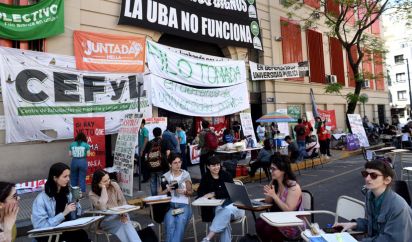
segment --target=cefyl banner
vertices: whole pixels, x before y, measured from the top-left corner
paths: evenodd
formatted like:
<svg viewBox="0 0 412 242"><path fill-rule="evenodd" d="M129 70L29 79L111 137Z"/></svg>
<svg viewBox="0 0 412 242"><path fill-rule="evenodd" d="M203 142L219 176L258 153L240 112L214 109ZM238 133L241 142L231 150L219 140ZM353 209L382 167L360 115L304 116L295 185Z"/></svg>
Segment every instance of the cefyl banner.
<svg viewBox="0 0 412 242"><path fill-rule="evenodd" d="M139 80L143 80L143 75L129 74L79 71L75 69L61 67L65 64L60 62L61 66L47 65L42 65L33 58L28 58L20 51L10 48L0 48L0 75L4 109L6 121L6 143L22 142L38 140L50 141L60 139L73 138L73 117L105 117L106 134L117 133L124 115L137 108L138 92L137 88ZM147 97L143 95L140 103L141 111L145 113L145 117L151 117L151 109ZM37 52L40 57L47 54ZM38 58L43 60L48 58Z"/></svg>
<svg viewBox="0 0 412 242"><path fill-rule="evenodd" d="M0 38L15 40L29 40L40 39L64 33L64 0L43 0L36 4L27 6L21 6L0 4Z"/></svg>
<svg viewBox="0 0 412 242"><path fill-rule="evenodd" d="M80 31L74 31L74 46L76 61L76 65L77 69L82 70L129 73L144 73L145 43L145 37L127 36L113 35Z"/></svg>
<svg viewBox="0 0 412 242"><path fill-rule="evenodd" d="M189 85L205 87L217 87L234 85L246 82L246 69L244 61L230 60L214 61L216 60L206 60L196 57L192 57L182 54L177 53L171 50L166 46L147 40L147 62L151 73L166 79Z"/></svg>
<svg viewBox="0 0 412 242"><path fill-rule="evenodd" d="M352 134L356 135L358 137L359 141L361 147L370 147L369 142L364 128L363 125L361 117L359 114L347 114L348 118L351 128Z"/></svg>
<svg viewBox="0 0 412 242"><path fill-rule="evenodd" d="M262 50L261 36L259 22L257 17L256 0L238 0L224 1L213 1L209 0L203 1L173 0L122 0L121 13L120 12L119 24L132 25L196 40L224 45L240 46Z"/></svg>
<svg viewBox="0 0 412 242"><path fill-rule="evenodd" d="M150 80L151 96L151 103L155 106L177 113L190 116L205 117L223 116L239 112L249 108L249 97L246 83L243 83L227 87L215 88L197 88L180 84L154 75L150 75Z"/></svg>
<svg viewBox="0 0 412 242"><path fill-rule="evenodd" d="M297 78L307 76L309 76L309 66L307 61L295 63L286 64L270 66L260 64L249 61L250 65L252 80L259 80L278 79L293 78Z"/></svg>
<svg viewBox="0 0 412 242"><path fill-rule="evenodd" d="M81 132L85 134L87 138L87 142L90 146L90 156L87 157L88 167L87 171L86 180L87 184L91 184L92 178L93 173L98 169L104 169L106 166L105 143L105 117L94 117L92 118L73 118L74 128L74 138Z"/></svg>
<svg viewBox="0 0 412 242"><path fill-rule="evenodd" d="M317 109L319 114L321 118L321 119L326 121L326 127L330 130L335 130L336 128L336 119L335 110L323 110Z"/></svg>

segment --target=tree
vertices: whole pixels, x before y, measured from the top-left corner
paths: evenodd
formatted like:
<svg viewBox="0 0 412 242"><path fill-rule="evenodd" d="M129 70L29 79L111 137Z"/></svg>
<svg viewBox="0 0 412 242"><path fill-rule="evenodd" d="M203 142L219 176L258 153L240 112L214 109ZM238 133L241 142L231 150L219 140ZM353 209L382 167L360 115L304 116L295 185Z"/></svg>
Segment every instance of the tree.
<svg viewBox="0 0 412 242"><path fill-rule="evenodd" d="M305 0L305 2L310 4L313 8L302 18L300 9L307 12L309 8L303 8L304 5L302 0L283 0L283 6L293 10L288 13L289 18L293 18L301 21L304 29L308 29L320 23L328 27L328 35L337 39L346 51L350 70L352 71L355 83L355 92L346 94L346 99L348 104L347 111L348 115L354 113L360 96L363 84L366 78L374 78L383 77L383 73L374 73L376 74L362 72L360 67L363 61L372 61L372 55L374 63L382 61L382 57L385 53L382 40L379 36L369 33L369 31L385 12L391 12L392 18L396 21L401 19L406 21L407 25L411 25L412 21L412 0ZM342 85L335 83L325 86L325 93L341 95Z"/></svg>

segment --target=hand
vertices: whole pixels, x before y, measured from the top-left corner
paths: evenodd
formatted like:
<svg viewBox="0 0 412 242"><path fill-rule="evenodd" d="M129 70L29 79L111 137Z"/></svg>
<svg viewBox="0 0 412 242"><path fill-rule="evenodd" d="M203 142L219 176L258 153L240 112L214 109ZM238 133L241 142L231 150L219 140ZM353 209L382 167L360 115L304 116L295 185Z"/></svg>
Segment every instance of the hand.
<svg viewBox="0 0 412 242"><path fill-rule="evenodd" d="M123 223L127 223L128 222L128 218L126 214L121 214L120 217L120 221Z"/></svg>
<svg viewBox="0 0 412 242"><path fill-rule="evenodd" d="M215 197L215 193L213 192L209 193L208 193L203 196L205 198L209 199Z"/></svg>
<svg viewBox="0 0 412 242"><path fill-rule="evenodd" d="M356 222L350 222L346 223L336 223L332 226L335 227L339 227L339 226L343 227L342 231L340 232L344 232L348 230L352 230L352 229L356 228L357 224Z"/></svg>
<svg viewBox="0 0 412 242"><path fill-rule="evenodd" d="M19 211L19 208L17 203L11 203L5 205L3 214L4 222L4 231L11 231L16 221L17 215Z"/></svg>
<svg viewBox="0 0 412 242"><path fill-rule="evenodd" d="M76 206L75 203L69 203L71 204L66 204L65 208L63 212L64 217L65 216L72 212L76 210Z"/></svg>
<svg viewBox="0 0 412 242"><path fill-rule="evenodd" d="M274 185L265 185L264 188L264 195L271 197L274 199L276 199L276 197L278 197L273 186Z"/></svg>
<svg viewBox="0 0 412 242"><path fill-rule="evenodd" d="M99 188L104 189L107 187L101 182L98 184Z"/></svg>

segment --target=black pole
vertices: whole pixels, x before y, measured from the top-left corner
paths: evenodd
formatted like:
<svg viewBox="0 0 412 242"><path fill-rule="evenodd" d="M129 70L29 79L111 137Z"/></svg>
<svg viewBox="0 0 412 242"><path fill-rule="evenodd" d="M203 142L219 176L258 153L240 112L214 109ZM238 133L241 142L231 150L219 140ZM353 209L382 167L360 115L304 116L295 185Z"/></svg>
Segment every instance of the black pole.
<svg viewBox="0 0 412 242"><path fill-rule="evenodd" d="M141 185L142 171L141 160L140 153L140 149L143 147L139 147L138 157L139 173L138 179L139 187L139 191L141 191ZM138 106L138 113L140 113L140 105L141 89L142 83L138 81ZM140 128L139 131L140 133Z"/></svg>
<svg viewBox="0 0 412 242"><path fill-rule="evenodd" d="M410 76L409 65L408 60L409 59L405 58L407 66L408 83L409 85L409 95L410 107L409 111L410 109L409 115L411 118L412 114L412 99L411 84Z"/></svg>

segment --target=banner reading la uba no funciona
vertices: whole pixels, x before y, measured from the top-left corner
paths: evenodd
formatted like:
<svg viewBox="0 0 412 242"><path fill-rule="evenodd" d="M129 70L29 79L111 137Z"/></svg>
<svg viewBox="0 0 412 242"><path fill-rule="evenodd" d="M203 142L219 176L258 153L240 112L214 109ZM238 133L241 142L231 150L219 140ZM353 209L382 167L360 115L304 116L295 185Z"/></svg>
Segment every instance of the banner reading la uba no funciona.
<svg viewBox="0 0 412 242"><path fill-rule="evenodd" d="M60 139L73 138L73 117L105 117L106 134L116 133L120 127L121 121L125 114L135 110L138 96L137 89L138 78L143 78L143 75L103 73L80 71L73 69L50 65L48 66L42 65L31 58L27 58L21 51L8 48L0 48L0 75L6 124L6 143L22 142L38 140L50 141ZM141 97L141 107L145 117L151 117L151 108L146 97ZM72 66L74 63L60 63L61 66ZM48 55L44 53L36 53L40 55ZM64 58L56 58L62 60Z"/></svg>

